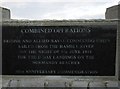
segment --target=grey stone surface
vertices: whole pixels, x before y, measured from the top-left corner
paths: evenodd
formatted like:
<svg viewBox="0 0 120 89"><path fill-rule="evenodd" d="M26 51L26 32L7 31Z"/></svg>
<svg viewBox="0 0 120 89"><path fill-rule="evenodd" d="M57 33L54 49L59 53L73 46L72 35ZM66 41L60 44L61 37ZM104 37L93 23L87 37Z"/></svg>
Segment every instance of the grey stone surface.
<svg viewBox="0 0 120 89"><path fill-rule="evenodd" d="M108 19L118 19L120 16L120 14L117 13L120 12L120 8L119 10L120 5L115 5L117 6L113 6L106 9L105 18Z"/></svg>
<svg viewBox="0 0 120 89"><path fill-rule="evenodd" d="M108 87L115 87L119 86L119 82L113 81L107 81L105 83L107 88Z"/></svg>
<svg viewBox="0 0 120 89"><path fill-rule="evenodd" d="M0 89L2 88L2 75L0 75Z"/></svg>
<svg viewBox="0 0 120 89"><path fill-rule="evenodd" d="M95 89L97 87L102 87L104 89L106 88L106 85L102 82L104 81L98 82L100 81L93 81L95 82L91 82L90 85L91 88L89 89Z"/></svg>
<svg viewBox="0 0 120 89"><path fill-rule="evenodd" d="M120 50L119 52L120 48L120 1L119 4L118 11L119 9L118 14L118 20L119 18L118 23L118 56L119 62L118 60L119 65L118 70L119 68L119 81L120 79Z"/></svg>
<svg viewBox="0 0 120 89"><path fill-rule="evenodd" d="M38 77L33 76L35 77L25 76L27 77L20 76L14 77L15 76L11 77L8 77L4 78L2 83L3 87L83 87L83 89L89 89L87 88L94 89L94 87L102 87L102 88L104 87L106 89L106 87L118 87L119 85L118 86L118 81L114 81L110 80L108 81L104 81L94 80L96 81L90 80L77 80L77 81L73 79L69 79L60 77L42 77L36 76Z"/></svg>
<svg viewBox="0 0 120 89"><path fill-rule="evenodd" d="M65 81L61 81L57 80L55 81L47 81L44 83L44 87L65 87L66 86L66 82Z"/></svg>
<svg viewBox="0 0 120 89"><path fill-rule="evenodd" d="M76 26L75 25L77 26L82 25L117 25L118 20L110 20L100 19L98 20L11 20L0 22L1 23L3 24L1 25L15 26L67 26L65 25L70 26L74 26L72 25Z"/></svg>
<svg viewBox="0 0 120 89"><path fill-rule="evenodd" d="M118 64L119 62L118 67L119 71L118 76L119 74L119 81L120 79L120 19L118 22L118 39L117 37L118 41L118 50L117 48L118 56Z"/></svg>
<svg viewBox="0 0 120 89"><path fill-rule="evenodd" d="M9 20L11 18L10 9L5 8L1 7L0 8L0 18L1 16L0 21L4 20ZM1 19L2 19L3 20L1 20Z"/></svg>
<svg viewBox="0 0 120 89"><path fill-rule="evenodd" d="M72 81L72 85L71 83L72 87L85 87L87 89L88 85L89 86L88 82L89 84L89 81Z"/></svg>
<svg viewBox="0 0 120 89"><path fill-rule="evenodd" d="M105 89L108 87L118 87L118 82L116 81L94 81L90 83L90 87L91 87L95 88L93 87L103 87ZM91 88L89 88L91 89L93 88Z"/></svg>

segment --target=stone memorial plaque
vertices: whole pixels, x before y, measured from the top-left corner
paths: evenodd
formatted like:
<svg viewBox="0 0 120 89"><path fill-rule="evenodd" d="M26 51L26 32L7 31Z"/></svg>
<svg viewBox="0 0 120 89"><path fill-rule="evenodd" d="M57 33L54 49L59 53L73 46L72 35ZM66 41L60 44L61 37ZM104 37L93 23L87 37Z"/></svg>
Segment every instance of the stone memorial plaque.
<svg viewBox="0 0 120 89"><path fill-rule="evenodd" d="M84 26L80 25L82 26L3 26L2 33L2 65L2 71L3 75L59 75L86 76L115 76L116 71L115 67L116 59L116 47L117 29L116 25L88 25Z"/></svg>

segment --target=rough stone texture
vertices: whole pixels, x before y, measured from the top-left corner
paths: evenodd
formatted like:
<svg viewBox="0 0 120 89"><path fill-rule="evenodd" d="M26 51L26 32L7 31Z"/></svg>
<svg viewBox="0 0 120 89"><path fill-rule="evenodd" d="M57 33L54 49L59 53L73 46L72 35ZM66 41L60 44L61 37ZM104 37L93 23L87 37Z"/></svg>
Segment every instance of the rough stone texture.
<svg viewBox="0 0 120 89"><path fill-rule="evenodd" d="M114 6L107 8L105 15L105 18L108 19L118 19L119 16L120 18L120 14L117 13L120 12L120 8L119 10L120 5L115 5L117 6Z"/></svg>
<svg viewBox="0 0 120 89"><path fill-rule="evenodd" d="M2 20L9 20L11 16L10 16L10 10L6 8L2 8L2 7L0 7L0 17L2 17L2 18L0 18L0 21L2 21ZM1 20L1 19L3 19Z"/></svg>
<svg viewBox="0 0 120 89"><path fill-rule="evenodd" d="M119 67L118 65L119 73L119 81L120 79L120 50L119 52L120 48L120 19L118 22L118 34L117 32L118 36L118 39L117 37L118 41L118 50L117 48L118 55L118 59Z"/></svg>
<svg viewBox="0 0 120 89"><path fill-rule="evenodd" d="M72 81L71 86L74 87L85 87L85 89L87 89L88 86L89 88L89 81Z"/></svg>
<svg viewBox="0 0 120 89"><path fill-rule="evenodd" d="M102 87L106 89L108 87L116 87L117 89L118 85L118 82L114 81L95 81L90 83L90 87L98 87ZM93 88L89 88L91 89Z"/></svg>
<svg viewBox="0 0 120 89"><path fill-rule="evenodd" d="M0 75L0 89L2 88L2 75Z"/></svg>
<svg viewBox="0 0 120 89"><path fill-rule="evenodd" d="M118 23L118 58L119 60L118 59L119 65L119 69L118 67L119 71L119 81L120 79L120 50L119 52L120 48L120 1L119 4L118 11L119 9L118 16L119 14L118 20L119 18Z"/></svg>
<svg viewBox="0 0 120 89"><path fill-rule="evenodd" d="M88 89L88 87L91 89L94 87L105 87L103 88L110 87L118 87L119 85L118 86L118 81L111 81L113 80L106 81L94 80L96 81L88 80L77 80L65 78L57 77L51 77L53 76L49 77L39 77L41 76L34 77L36 76L32 77L34 76L30 77L26 76L27 77L20 76L16 76L18 77L11 76L13 77L5 77L2 83L3 85L3 87L83 87L84 89Z"/></svg>
<svg viewBox="0 0 120 89"><path fill-rule="evenodd" d="M74 26L77 25L75 26L84 25L107 25L105 24L110 25L117 25L118 20L107 20L101 19L97 20L93 19L94 20L8 20L1 22L0 23L2 23L2 25L15 26Z"/></svg>

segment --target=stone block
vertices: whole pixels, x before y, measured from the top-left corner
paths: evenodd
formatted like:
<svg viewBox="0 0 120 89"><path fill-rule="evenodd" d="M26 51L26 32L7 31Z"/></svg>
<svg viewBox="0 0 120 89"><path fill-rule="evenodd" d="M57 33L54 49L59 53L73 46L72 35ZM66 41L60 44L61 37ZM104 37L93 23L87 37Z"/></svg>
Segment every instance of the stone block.
<svg viewBox="0 0 120 89"><path fill-rule="evenodd" d="M0 8L0 18L1 22L3 20L10 20L11 18L10 9L5 8L1 7Z"/></svg>

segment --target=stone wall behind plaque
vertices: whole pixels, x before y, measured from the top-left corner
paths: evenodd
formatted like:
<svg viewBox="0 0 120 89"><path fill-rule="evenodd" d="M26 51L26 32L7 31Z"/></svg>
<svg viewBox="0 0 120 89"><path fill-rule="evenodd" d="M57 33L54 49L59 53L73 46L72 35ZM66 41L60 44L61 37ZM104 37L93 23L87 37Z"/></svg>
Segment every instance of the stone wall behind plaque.
<svg viewBox="0 0 120 89"><path fill-rule="evenodd" d="M117 13L120 12L120 8L119 10L120 5L116 5L111 7L110 7L106 9L105 18L108 19L118 19L120 16L120 14Z"/></svg>
<svg viewBox="0 0 120 89"><path fill-rule="evenodd" d="M0 8L0 13L1 17L0 15L1 18L0 19L3 20L9 20L11 18L10 9L5 8L1 7Z"/></svg>

